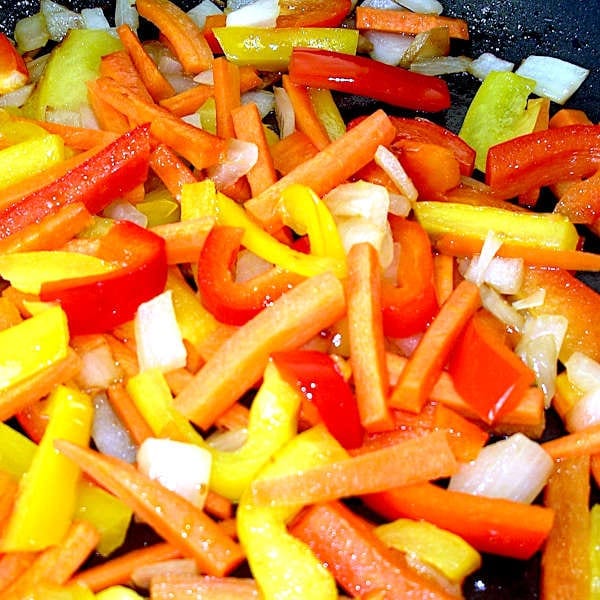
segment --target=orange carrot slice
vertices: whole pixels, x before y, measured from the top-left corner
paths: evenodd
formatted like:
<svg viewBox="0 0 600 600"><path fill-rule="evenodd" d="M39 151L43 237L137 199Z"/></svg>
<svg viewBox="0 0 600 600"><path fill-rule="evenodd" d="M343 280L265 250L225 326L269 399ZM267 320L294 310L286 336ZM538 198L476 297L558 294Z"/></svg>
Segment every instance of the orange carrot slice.
<svg viewBox="0 0 600 600"><path fill-rule="evenodd" d="M213 64L214 91L216 118L216 127L217 135L223 138L228 138L235 137L233 122L231 115L231 111L241 105L240 88L240 76L239 67L224 57L217 57Z"/></svg>

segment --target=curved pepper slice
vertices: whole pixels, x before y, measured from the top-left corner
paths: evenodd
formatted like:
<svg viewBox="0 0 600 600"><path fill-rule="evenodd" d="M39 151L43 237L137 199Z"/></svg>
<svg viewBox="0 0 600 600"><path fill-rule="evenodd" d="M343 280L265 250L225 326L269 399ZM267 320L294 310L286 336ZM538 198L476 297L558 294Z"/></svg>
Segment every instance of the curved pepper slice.
<svg viewBox="0 0 600 600"><path fill-rule="evenodd" d="M60 280L42 284L40 296L43 301L59 301L68 318L71 335L97 333L109 330L133 318L139 304L152 298L163 291L167 276L167 264L164 240L159 236L130 222L123 221L115 223L103 237L99 238L97 255L105 260L119 263L121 267L101 275Z"/></svg>

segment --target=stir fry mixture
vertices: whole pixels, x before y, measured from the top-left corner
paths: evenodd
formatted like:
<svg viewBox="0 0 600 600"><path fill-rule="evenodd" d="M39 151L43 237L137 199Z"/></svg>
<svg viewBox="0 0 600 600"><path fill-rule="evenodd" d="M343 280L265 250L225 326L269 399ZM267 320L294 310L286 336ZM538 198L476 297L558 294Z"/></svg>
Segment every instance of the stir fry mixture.
<svg viewBox="0 0 600 600"><path fill-rule="evenodd" d="M539 595L544 598L597 598L600 590L600 508L589 499L600 472L600 296L574 274L600 270L600 256L586 250L582 242L600 230L600 126L566 103L588 75L586 68L547 56L529 56L518 66L492 54L468 57L469 23L443 14L437 0L370 2L292 0L218 3L205 0L187 12L169 0L119 0L112 16L94 8L77 12L44 0L38 13L18 21L13 40L0 36L0 600L241 599L456 598L490 555L522 560L540 557ZM452 103L445 74L459 72L479 83L459 132L436 123ZM342 118L338 101L350 95L370 98L362 114ZM549 418L562 421L560 435L547 436Z"/></svg>

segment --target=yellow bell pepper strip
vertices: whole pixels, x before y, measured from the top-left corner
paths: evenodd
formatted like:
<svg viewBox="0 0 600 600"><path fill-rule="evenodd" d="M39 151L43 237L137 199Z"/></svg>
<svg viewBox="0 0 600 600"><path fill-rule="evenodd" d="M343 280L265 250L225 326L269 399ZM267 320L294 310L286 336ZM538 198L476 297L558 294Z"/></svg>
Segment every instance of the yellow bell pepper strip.
<svg viewBox="0 0 600 600"><path fill-rule="evenodd" d="M152 227L159 225L176 222L180 220L180 204L171 198L164 198L148 199L148 195L146 195L146 200L136 204L136 208L148 218L147 226Z"/></svg>
<svg viewBox="0 0 600 600"><path fill-rule="evenodd" d="M22 381L46 367L66 357L68 349L69 334L65 312L59 307L55 305L14 326L0 332L0 391L14 384Z"/></svg>
<svg viewBox="0 0 600 600"><path fill-rule="evenodd" d="M294 47L306 47L330 50L352 55L356 54L359 32L355 29L332 28L320 27L316 28L306 27L299 28L283 27L270 29L247 27L217 27L212 30L228 60L240 66L244 65L253 66L261 70L272 71L286 70Z"/></svg>
<svg viewBox="0 0 600 600"><path fill-rule="evenodd" d="M376 527L374 532L384 543L408 555L413 555L421 561L437 569L451 581L460 584L469 575L481 566L481 555L469 544L459 536L427 522L401 518L394 521Z"/></svg>
<svg viewBox="0 0 600 600"><path fill-rule="evenodd" d="M112 586L99 592L95 595L95 600L143 600L143 597L132 589L121 585Z"/></svg>
<svg viewBox="0 0 600 600"><path fill-rule="evenodd" d="M333 140L340 138L346 131L346 124L332 95L330 89L320 88L309 88L308 93L317 115L324 127L330 139Z"/></svg>
<svg viewBox="0 0 600 600"><path fill-rule="evenodd" d="M238 535L245 552L252 573L266 600L283 598L321 600L337 599L338 595L334 578L314 555L308 547L287 532L286 525L300 510L301 506L278 507L260 506L254 502L251 490L247 488L240 500L237 513ZM327 431L324 425L318 425L295 437L276 454L272 462L262 469L254 480L289 474L308 468L347 458L347 453Z"/></svg>
<svg viewBox="0 0 600 600"><path fill-rule="evenodd" d="M558 214L542 213L516 212L494 207L468 205L459 203L427 201L415 203L414 210L416 218L429 235L435 238L459 232L464 236L484 240L490 231L494 231L509 243L527 246L536 246L561 250L575 250L579 240L578 232L568 218Z"/></svg>
<svg viewBox="0 0 600 600"><path fill-rule="evenodd" d="M30 467L20 480L18 492L13 512L0 541L0 552L21 551L37 551L59 543L64 537L69 529L76 504L77 487L80 471L77 465L56 451L53 444L56 439L66 439L78 444L88 445L93 415L93 406L89 397L80 391L60 385L50 396L48 426L34 456Z"/></svg>
<svg viewBox="0 0 600 600"><path fill-rule="evenodd" d="M590 510L590 591L589 600L600 600L600 504L595 503Z"/></svg>
<svg viewBox="0 0 600 600"><path fill-rule="evenodd" d="M30 466L36 451L37 445L28 438L11 427L4 422L0 422L0 470L4 471L19 479L30 467Z"/></svg>

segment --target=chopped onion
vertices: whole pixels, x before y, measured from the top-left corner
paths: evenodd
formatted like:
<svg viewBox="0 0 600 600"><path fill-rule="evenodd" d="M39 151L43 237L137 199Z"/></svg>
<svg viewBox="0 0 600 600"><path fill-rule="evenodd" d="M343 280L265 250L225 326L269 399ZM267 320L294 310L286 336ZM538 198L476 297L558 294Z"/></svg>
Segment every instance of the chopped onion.
<svg viewBox="0 0 600 600"><path fill-rule="evenodd" d="M393 0L363 0L360 6L380 9L391 10L404 10L400 5L400 3Z"/></svg>
<svg viewBox="0 0 600 600"><path fill-rule="evenodd" d="M198 26L198 27L202 29L204 28L207 16L222 14L222 10L217 7L211 0L203 0L198 4L190 9L187 13Z"/></svg>
<svg viewBox="0 0 600 600"><path fill-rule="evenodd" d="M414 39L412 35L372 30L365 30L362 35L370 44L369 56L373 59L383 63L395 66L399 64Z"/></svg>
<svg viewBox="0 0 600 600"><path fill-rule="evenodd" d="M374 156L374 160L386 173L392 180L404 196L408 198L410 202L415 202L418 197L418 193L412 181L402 166L395 154L381 144L377 149Z"/></svg>
<svg viewBox="0 0 600 600"><path fill-rule="evenodd" d="M200 129L202 129L202 124L200 115L197 111L188 115L184 115L184 116L180 118L187 123L196 127Z"/></svg>
<svg viewBox="0 0 600 600"><path fill-rule="evenodd" d="M468 67L468 71L474 76L481 80L483 80L490 72L497 71L513 71L515 64L500 58L489 52L485 52L471 62Z"/></svg>
<svg viewBox="0 0 600 600"><path fill-rule="evenodd" d="M138 361L141 371L154 368L165 372L185 366L187 354L176 318L172 298L172 291L168 290L148 301L143 303L139 306L134 319L134 326Z"/></svg>
<svg viewBox="0 0 600 600"><path fill-rule="evenodd" d="M275 103L275 114L280 136L282 139L294 133L295 129L295 113L290 99L284 88L277 86L273 87Z"/></svg>
<svg viewBox="0 0 600 600"><path fill-rule="evenodd" d="M387 190L384 186L360 180L352 183L344 183L337 186L323 197L324 202L334 217L361 217L374 222L378 227L383 227L386 222L389 208L389 195Z"/></svg>
<svg viewBox="0 0 600 600"><path fill-rule="evenodd" d="M126 220L134 223L144 228L147 226L148 220L147 216L141 212L133 205L129 202L124 200L116 200L109 205L103 212L104 216L117 220Z"/></svg>
<svg viewBox="0 0 600 600"><path fill-rule="evenodd" d="M78 29L83 28L84 24L83 18L80 14L69 9L51 0L41 0L41 11L45 17L47 29L51 40L58 42L62 40L70 29Z"/></svg>
<svg viewBox="0 0 600 600"><path fill-rule="evenodd" d="M195 75L193 79L195 83L206 85L214 85L214 74L212 69L208 69Z"/></svg>
<svg viewBox="0 0 600 600"><path fill-rule="evenodd" d="M427 31L421 32L416 35L403 57L400 66L407 68L414 62L422 60L426 60L435 57L448 56L450 49L450 37L448 28L444 27L436 27Z"/></svg>
<svg viewBox="0 0 600 600"><path fill-rule="evenodd" d="M525 320L523 316L496 291L483 283L480 287L480 294L483 306L501 321L508 326L518 332L523 330Z"/></svg>
<svg viewBox="0 0 600 600"><path fill-rule="evenodd" d="M227 141L227 145L226 156L223 162L207 170L208 175L214 182L217 189L221 190L235 183L239 178L248 173L256 163L258 159L258 148L256 144L240 140L234 138Z"/></svg>
<svg viewBox="0 0 600 600"><path fill-rule="evenodd" d="M405 357L410 357L417 347L422 338L423 334L424 333L420 332L411 336L403 338L394 338L389 340L394 346L398 350L399 354Z"/></svg>
<svg viewBox="0 0 600 600"><path fill-rule="evenodd" d="M98 450L104 454L119 458L129 463L134 463L136 459L136 454L137 448L128 432L114 411L105 392L100 392L93 397L94 411L94 416L92 425L91 436Z"/></svg>
<svg viewBox="0 0 600 600"><path fill-rule="evenodd" d="M236 10L243 7L253 3L256 0L227 0L226 4L227 6L227 10L230 11Z"/></svg>
<svg viewBox="0 0 600 600"><path fill-rule="evenodd" d="M524 338L534 339L548 334L552 336L558 353L562 346L568 326L568 322L567 318L561 315L543 314L534 317L527 318L523 334Z"/></svg>
<svg viewBox="0 0 600 600"><path fill-rule="evenodd" d="M47 107L45 113L45 120L51 122L76 127L82 127L81 116L81 112L78 110L74 110L59 108Z"/></svg>
<svg viewBox="0 0 600 600"><path fill-rule="evenodd" d="M115 5L115 11L114 15L115 25L117 27L124 24L129 25L132 30L136 32L139 27L139 14L135 5L135 0L116 0Z"/></svg>
<svg viewBox="0 0 600 600"><path fill-rule="evenodd" d="M226 21L226 27L232 27L239 26L265 28L272 28L276 26L277 17L279 16L280 9L278 0L257 0L252 3L232 11L227 14Z"/></svg>
<svg viewBox="0 0 600 600"><path fill-rule="evenodd" d="M368 242L377 250L381 267L385 269L393 258L392 245L385 241L386 236L391 237L391 232L378 226L373 222L360 217L356 217L346 219L336 220L340 237L347 254L353 246L361 243Z"/></svg>
<svg viewBox="0 0 600 600"><path fill-rule="evenodd" d="M488 231L481 250L481 254L469 261L469 265L464 275L465 278L477 285L481 285L485 280L486 272L496 253L502 244L501 238L492 231Z"/></svg>
<svg viewBox="0 0 600 600"><path fill-rule="evenodd" d="M103 342L88 348L84 347L78 352L81 359L81 367L76 379L77 384L82 388L86 390L101 389L106 389L120 378L122 374L121 370L116 365L108 344L101 338Z"/></svg>
<svg viewBox="0 0 600 600"><path fill-rule="evenodd" d="M84 28L89 29L110 30L110 25L102 9L100 8L85 8L81 10L81 15L83 20Z"/></svg>
<svg viewBox="0 0 600 600"><path fill-rule="evenodd" d="M517 433L505 439L484 447L474 461L460 465L459 471L451 477L448 489L474 495L495 498L500 498L523 503L530 503L536 498L546 484L554 465L553 459L538 443L531 440L521 433Z"/></svg>
<svg viewBox="0 0 600 600"><path fill-rule="evenodd" d="M90 105L86 104L80 106L79 113L80 111L80 119L82 127L89 129L100 129L99 123L93 110Z"/></svg>
<svg viewBox="0 0 600 600"><path fill-rule="evenodd" d="M251 90L241 95L241 104L255 103L262 119L275 109L275 101L274 94L267 90Z"/></svg>
<svg viewBox="0 0 600 600"><path fill-rule="evenodd" d="M234 452L240 449L246 442L248 438L248 431L246 427L233 430L220 430L213 433L206 438L206 442L215 450L223 452Z"/></svg>
<svg viewBox="0 0 600 600"><path fill-rule="evenodd" d="M148 438L140 445L137 455L137 461L138 469L152 479L159 481L163 486L177 493L199 508L203 508L206 499L212 464L212 456L210 451L195 444L181 442L164 438Z"/></svg>
<svg viewBox="0 0 600 600"><path fill-rule="evenodd" d="M595 425L600 424L600 385L582 396L567 413L565 417L565 425L567 430L571 432L579 431L588 427Z"/></svg>
<svg viewBox="0 0 600 600"><path fill-rule="evenodd" d="M443 5L437 0L396 0L397 3L406 8L414 12L425 14L433 14L440 15L443 11Z"/></svg>
<svg viewBox="0 0 600 600"><path fill-rule="evenodd" d="M420 60L411 63L410 70L424 74L437 76L440 75L467 72L472 59L466 56L443 56Z"/></svg>
<svg viewBox="0 0 600 600"><path fill-rule="evenodd" d="M17 21L14 31L14 36L19 52L23 53L28 52L42 48L46 45L50 38L46 23L46 19L43 13L40 12ZM49 55L45 55L47 60Z"/></svg>
<svg viewBox="0 0 600 600"><path fill-rule="evenodd" d="M539 288L528 296L521 299L517 300L512 303L513 307L518 310L526 310L526 309L539 307L543 305L545 301L546 292L545 288Z"/></svg>
<svg viewBox="0 0 600 600"><path fill-rule="evenodd" d="M247 250L242 250L237 257L235 275L235 280L238 282L244 282L264 273L273 267L272 263L267 261L253 253Z"/></svg>
<svg viewBox="0 0 600 600"><path fill-rule="evenodd" d="M393 214L393 215L405 217L409 215L409 214L412 209L412 205L409 199L405 196L401 194L389 193L389 213Z"/></svg>
<svg viewBox="0 0 600 600"><path fill-rule="evenodd" d="M569 381L575 386L584 392L589 392L600 387L600 363L582 352L577 351L572 353L568 359L564 363Z"/></svg>
<svg viewBox="0 0 600 600"><path fill-rule="evenodd" d="M547 56L531 55L525 59L517 69L516 73L524 77L535 80L536 84L534 91L536 95L548 98L559 104L564 104L577 90L589 74L589 70L579 66L554 57Z"/></svg>
<svg viewBox="0 0 600 600"><path fill-rule="evenodd" d="M196 86L196 84L191 76L183 73L168 73L164 75L165 79L169 82L175 91L175 93L180 93L188 90Z"/></svg>
<svg viewBox="0 0 600 600"><path fill-rule="evenodd" d="M13 91L0 95L0 107L19 107L23 106L31 94L36 84L32 83L23 86Z"/></svg>

